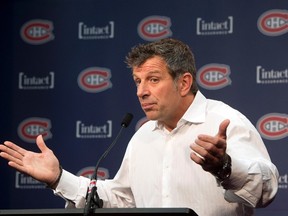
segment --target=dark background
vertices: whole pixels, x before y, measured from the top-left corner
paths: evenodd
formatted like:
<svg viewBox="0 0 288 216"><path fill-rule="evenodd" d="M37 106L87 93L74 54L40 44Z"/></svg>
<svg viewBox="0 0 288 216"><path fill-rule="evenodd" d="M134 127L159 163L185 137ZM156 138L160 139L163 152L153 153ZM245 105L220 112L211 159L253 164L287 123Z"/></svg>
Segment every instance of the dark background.
<svg viewBox="0 0 288 216"><path fill-rule="evenodd" d="M218 89L200 88L206 97L224 101L245 114L255 126L263 116L272 114L283 117L284 133L282 137L263 138L272 160L278 168L280 174L278 195L269 207L257 211L257 215L288 215L287 199L288 176L287 163L287 112L288 108L287 85L287 74L276 82L265 84L256 83L257 65L267 70L284 71L288 69L287 47L288 37L288 2L284 0L237 0L202 0L156 0L43 0L1 0L0 5L1 26L0 43L0 91L1 101L0 142L11 140L28 149L38 151L34 142L27 142L18 132L19 125L25 120L32 118L50 120L52 137L46 139L47 144L59 158L63 167L76 175L82 169L94 166L97 160L116 135L120 127L120 122L127 111L134 114L134 119L130 127L126 129L115 147L101 164L101 168L107 169L110 175L105 177L113 177L118 169L128 142L137 128L137 124L144 116L136 97L136 89L131 77L131 72L124 63L125 57L130 48L139 43L146 43L147 39L141 37L137 30L138 24L146 17L153 16L169 18L171 23L170 30L171 36L182 40L190 45L196 57L197 68L210 64L229 65L231 84ZM0 209L63 208L65 202L39 183L31 181L25 182L26 177L9 168L6 161L0 159ZM82 71L91 67L105 68L110 70L112 87L97 93L87 92L80 88L76 80ZM37 45L27 43L20 34L21 27L30 20L47 20L53 23L53 40ZM282 34L271 36L260 31L257 23L260 16L266 12L276 10L283 12L284 29ZM96 126L107 125L107 121L112 121L112 137L100 138L76 138L76 121ZM88 26L102 27L107 25L110 21L114 22L114 34L111 39L78 39L79 23L83 22ZM46 77L50 71L54 73L54 87L46 89L21 89L19 82L21 72L30 77ZM198 17L208 23L219 23L227 21L233 17L232 33L217 33L216 29L209 35L199 35L196 31ZM276 23L282 23L275 18ZM152 36L149 40L155 40Z"/></svg>

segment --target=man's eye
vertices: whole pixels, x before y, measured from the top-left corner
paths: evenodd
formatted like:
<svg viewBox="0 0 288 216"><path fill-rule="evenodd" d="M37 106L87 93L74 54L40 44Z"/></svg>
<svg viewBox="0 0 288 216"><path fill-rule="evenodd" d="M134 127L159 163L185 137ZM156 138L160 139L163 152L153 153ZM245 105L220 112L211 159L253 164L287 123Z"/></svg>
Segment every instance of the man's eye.
<svg viewBox="0 0 288 216"><path fill-rule="evenodd" d="M160 80L157 78L152 78L149 80L153 83L156 83Z"/></svg>

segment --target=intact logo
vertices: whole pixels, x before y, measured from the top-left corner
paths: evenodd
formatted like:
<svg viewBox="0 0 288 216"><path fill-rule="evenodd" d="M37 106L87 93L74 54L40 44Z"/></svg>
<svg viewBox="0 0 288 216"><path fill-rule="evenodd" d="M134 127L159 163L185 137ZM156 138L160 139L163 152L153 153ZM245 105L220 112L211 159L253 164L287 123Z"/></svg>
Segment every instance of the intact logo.
<svg viewBox="0 0 288 216"><path fill-rule="evenodd" d="M207 64L199 69L196 77L198 84L202 87L206 89L213 90L220 89L226 87L226 86L231 84L231 80L229 76L231 72L230 73L230 68L228 65L218 64Z"/></svg>
<svg viewBox="0 0 288 216"><path fill-rule="evenodd" d="M47 188L45 184L40 182L37 180L36 180L30 176L26 174L16 171L15 178L15 188L20 189L45 189Z"/></svg>
<svg viewBox="0 0 288 216"><path fill-rule="evenodd" d="M228 16L227 20L217 21L212 20L206 21L205 19L201 18L197 18L197 25L196 34L199 35L219 35L232 34L233 32L233 18L232 16Z"/></svg>
<svg viewBox="0 0 288 216"><path fill-rule="evenodd" d="M76 122L76 137L79 138L102 138L108 138L112 137L112 120L107 120L106 123L102 124L97 124L97 125L89 123L88 124L79 120L77 121Z"/></svg>
<svg viewBox="0 0 288 216"><path fill-rule="evenodd" d="M19 89L24 90L40 90L53 89L54 87L55 73L53 72L49 72L49 74L42 76L29 75L24 73L25 72L20 72L19 75L19 79L18 83Z"/></svg>
<svg viewBox="0 0 288 216"><path fill-rule="evenodd" d="M278 69L265 69L263 66L259 65L256 69L256 80L257 84L273 84L284 83L288 83L288 69L276 70Z"/></svg>
<svg viewBox="0 0 288 216"><path fill-rule="evenodd" d="M78 84L81 89L87 92L92 93L96 93L104 91L112 87L112 84L110 80L111 76L111 74L110 70L106 68L95 67L91 67L84 70L79 74L78 79Z"/></svg>
<svg viewBox="0 0 288 216"><path fill-rule="evenodd" d="M257 128L263 138L271 140L278 140L284 138L288 136L288 116L287 114L273 113L269 113L260 118L257 123Z"/></svg>
<svg viewBox="0 0 288 216"><path fill-rule="evenodd" d="M52 137L52 133L50 131L51 127L51 123L49 119L44 118L32 117L33 118L28 118L24 120L19 124L18 129L18 134L21 139L26 142L31 143L35 143L35 140L38 135L42 134L44 140L46 140Z"/></svg>
<svg viewBox="0 0 288 216"><path fill-rule="evenodd" d="M288 10L280 10L274 9L276 10L271 10L267 11L260 16L257 23L259 29L262 34L269 36L278 36L284 34L288 32Z"/></svg>
<svg viewBox="0 0 288 216"><path fill-rule="evenodd" d="M79 171L78 171L76 175L79 176L83 176L91 179L92 176L95 170L95 167L89 166L91 167L87 167L83 168ZM110 178L109 177L109 170L105 168L101 167L99 167L97 173L97 179L98 179L102 180Z"/></svg>
<svg viewBox="0 0 288 216"><path fill-rule="evenodd" d="M148 41L153 41L161 39L166 38L172 35L172 31L170 30L171 24L170 18L169 17L159 16L149 16L140 21L140 23L138 25L138 33L141 38Z"/></svg>
<svg viewBox="0 0 288 216"><path fill-rule="evenodd" d="M26 43L34 45L40 45L48 42L54 39L53 28L53 24L52 22L47 20L35 19L36 20L31 20L25 23L21 28L20 33L21 37Z"/></svg>
<svg viewBox="0 0 288 216"><path fill-rule="evenodd" d="M109 23L104 26L89 26L86 24L82 22L79 22L78 26L78 38L82 40L105 39L110 39L114 38L114 21L109 21Z"/></svg>

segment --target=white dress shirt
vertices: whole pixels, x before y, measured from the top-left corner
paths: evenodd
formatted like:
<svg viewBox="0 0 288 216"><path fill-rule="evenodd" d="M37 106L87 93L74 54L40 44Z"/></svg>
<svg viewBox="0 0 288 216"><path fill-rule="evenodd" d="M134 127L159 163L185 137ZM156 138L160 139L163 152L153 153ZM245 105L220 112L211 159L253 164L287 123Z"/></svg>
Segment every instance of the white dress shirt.
<svg viewBox="0 0 288 216"><path fill-rule="evenodd" d="M97 190L100 197L104 202L104 208L131 207L187 207L192 209L200 216L216 216L253 215L253 207L263 207L273 200L278 188L278 170L271 162L263 141L254 126L238 111L219 101L206 99L199 90L192 104L178 123L176 128L170 132L156 121L150 121L144 124L134 135L129 143L120 168L115 177L110 180L97 180ZM232 173L224 188L218 183L215 177L190 159L190 146L199 134L217 135L220 123L227 118L231 120L227 130L227 152L232 158ZM85 200L89 179L82 177L78 177L64 170L60 181L55 193L66 199L66 207L84 207Z"/></svg>

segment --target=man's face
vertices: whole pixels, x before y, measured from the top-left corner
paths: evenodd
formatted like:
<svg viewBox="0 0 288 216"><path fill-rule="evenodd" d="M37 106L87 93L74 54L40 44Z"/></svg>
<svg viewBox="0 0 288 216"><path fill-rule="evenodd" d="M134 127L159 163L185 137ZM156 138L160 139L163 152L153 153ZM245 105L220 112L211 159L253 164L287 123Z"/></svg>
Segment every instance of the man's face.
<svg viewBox="0 0 288 216"><path fill-rule="evenodd" d="M178 82L175 83L172 78L168 71L165 61L158 57L154 57L149 59L143 64L139 67L133 67L133 76L135 83L137 87L137 94L142 108L146 115L148 119L153 120L157 120L161 121L165 124L169 124L174 121L178 117L177 112L180 105L181 99L180 94L178 90Z"/></svg>

